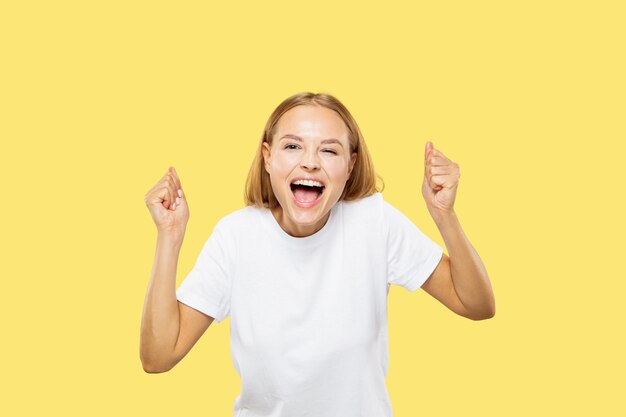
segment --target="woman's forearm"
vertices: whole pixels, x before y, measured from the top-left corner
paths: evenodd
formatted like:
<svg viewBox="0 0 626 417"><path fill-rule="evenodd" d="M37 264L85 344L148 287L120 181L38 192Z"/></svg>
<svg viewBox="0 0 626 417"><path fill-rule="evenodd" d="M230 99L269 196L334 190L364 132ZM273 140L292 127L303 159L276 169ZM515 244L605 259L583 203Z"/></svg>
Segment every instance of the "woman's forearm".
<svg viewBox="0 0 626 417"><path fill-rule="evenodd" d="M435 221L445 243L450 258L451 274L455 289L462 303L475 317L488 318L495 316L495 299L490 281L484 264L466 236L454 211L438 217Z"/></svg>
<svg viewBox="0 0 626 417"><path fill-rule="evenodd" d="M166 234L158 234L154 264L144 303L141 326L140 357L145 371L152 372L162 372L168 369L178 337L180 326L180 318L178 304L176 297L176 272L179 255L182 244L182 239Z"/></svg>

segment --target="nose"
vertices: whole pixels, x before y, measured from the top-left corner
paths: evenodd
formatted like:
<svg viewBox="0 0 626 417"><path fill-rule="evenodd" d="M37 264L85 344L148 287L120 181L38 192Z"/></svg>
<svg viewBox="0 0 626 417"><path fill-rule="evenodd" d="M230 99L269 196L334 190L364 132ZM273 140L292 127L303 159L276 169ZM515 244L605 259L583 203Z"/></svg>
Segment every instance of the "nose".
<svg viewBox="0 0 626 417"><path fill-rule="evenodd" d="M319 161L318 161L316 152L313 148L307 152L305 152L305 153L301 160L300 164L302 168L310 169L314 169L319 168Z"/></svg>

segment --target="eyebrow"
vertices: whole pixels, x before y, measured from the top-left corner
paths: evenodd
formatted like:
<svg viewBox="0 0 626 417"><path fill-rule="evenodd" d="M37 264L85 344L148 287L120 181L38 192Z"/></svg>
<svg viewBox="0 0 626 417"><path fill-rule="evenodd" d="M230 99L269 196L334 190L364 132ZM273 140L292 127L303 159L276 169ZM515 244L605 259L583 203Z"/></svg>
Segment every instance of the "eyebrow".
<svg viewBox="0 0 626 417"><path fill-rule="evenodd" d="M285 134L280 140L286 139L290 139L302 142L302 138L299 137L295 135L289 134ZM343 144L337 139L333 138L329 138L322 141L321 142L322 144L331 143L336 143L343 147Z"/></svg>

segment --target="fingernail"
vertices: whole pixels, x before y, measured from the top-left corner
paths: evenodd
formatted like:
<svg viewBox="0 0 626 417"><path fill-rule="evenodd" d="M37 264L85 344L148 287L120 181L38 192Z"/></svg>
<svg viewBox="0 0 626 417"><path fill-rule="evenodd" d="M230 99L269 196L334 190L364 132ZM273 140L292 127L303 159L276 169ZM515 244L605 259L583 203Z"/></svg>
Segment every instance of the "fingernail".
<svg viewBox="0 0 626 417"><path fill-rule="evenodd" d="M176 204L175 202L172 206L172 210L175 210L176 206Z"/></svg>
<svg viewBox="0 0 626 417"><path fill-rule="evenodd" d="M176 197L176 203L174 204L179 204L180 202L180 197Z"/></svg>
<svg viewBox="0 0 626 417"><path fill-rule="evenodd" d="M182 197L183 195L182 190L180 189L178 189L178 193L179 197Z"/></svg>

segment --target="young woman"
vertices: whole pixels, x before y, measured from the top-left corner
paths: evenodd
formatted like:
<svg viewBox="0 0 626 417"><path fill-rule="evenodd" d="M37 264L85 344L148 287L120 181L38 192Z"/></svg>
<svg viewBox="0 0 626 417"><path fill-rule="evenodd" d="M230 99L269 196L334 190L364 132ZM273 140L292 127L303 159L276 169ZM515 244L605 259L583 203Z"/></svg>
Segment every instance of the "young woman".
<svg viewBox="0 0 626 417"><path fill-rule="evenodd" d="M376 184L376 173L361 132L347 109L333 95L303 93L287 98L269 117L248 177L245 195L247 206L220 218L202 249L195 264L177 290L175 282L177 261L190 211L178 175L172 167L144 197L158 230L156 257L144 305L141 332L141 361L146 372L167 372L184 357L213 321L220 322L230 315L231 352L235 368L242 380L242 392L235 400L233 416L391 417L393 413L385 383L388 365L387 296L391 283L413 291L422 288L457 314L477 321L495 315L495 299L484 265L463 232L453 209L460 173L457 165L427 142L422 194L447 246L449 257L402 213L386 202Z"/></svg>

